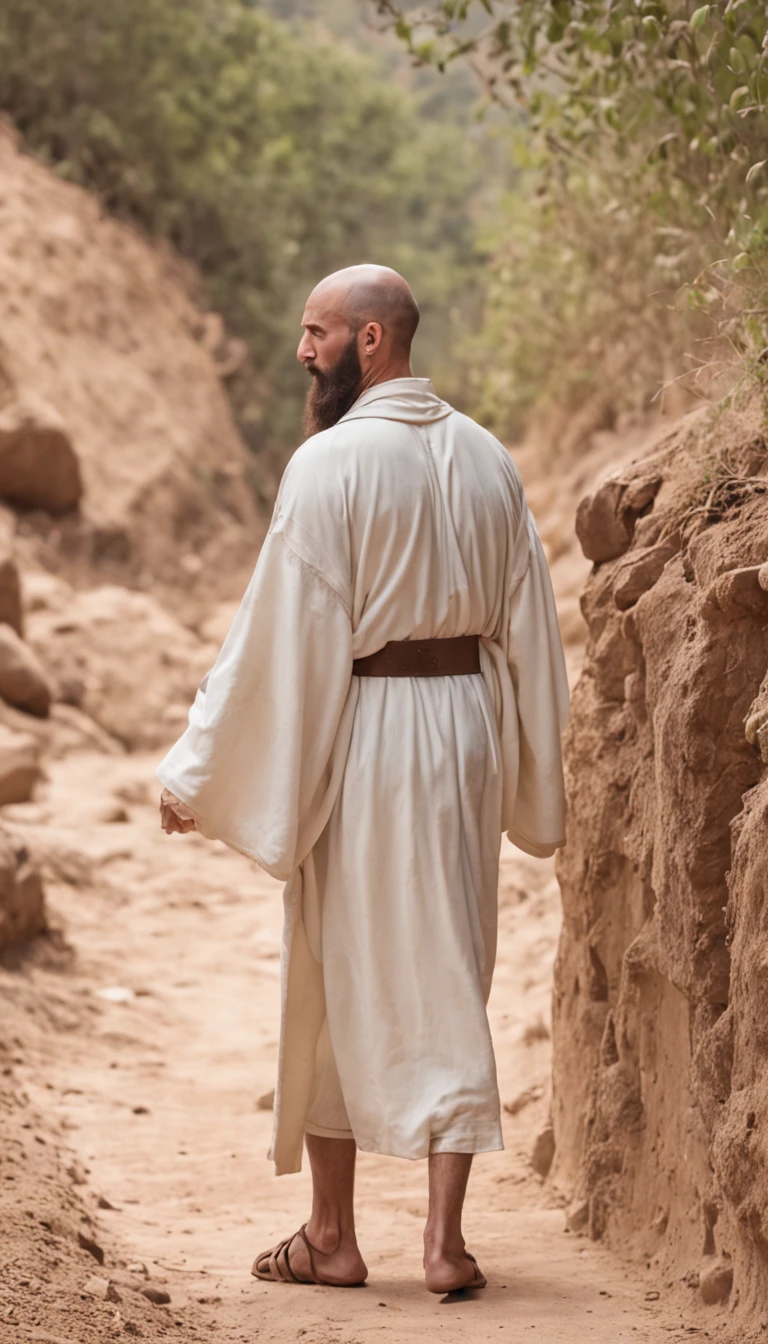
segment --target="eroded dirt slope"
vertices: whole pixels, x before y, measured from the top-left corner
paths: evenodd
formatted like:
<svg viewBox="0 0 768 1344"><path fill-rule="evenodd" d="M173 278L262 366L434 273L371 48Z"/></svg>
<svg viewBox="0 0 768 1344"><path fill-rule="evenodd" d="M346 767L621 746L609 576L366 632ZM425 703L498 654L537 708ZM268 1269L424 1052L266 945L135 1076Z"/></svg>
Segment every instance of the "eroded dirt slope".
<svg viewBox="0 0 768 1344"><path fill-rule="evenodd" d="M558 861L565 916L555 976L555 1173L575 1194L573 1219L616 1245L686 1281L692 1294L722 1304L745 1331L768 1323L768 1241L766 1167L768 1120L764 1031L765 769L760 747L768 656L768 456L760 402L742 411L698 412L584 500L576 522L585 551L594 564L582 604L590 632L583 674L575 690L567 739L569 840Z"/></svg>
<svg viewBox="0 0 768 1344"><path fill-rule="evenodd" d="M246 452L235 426L220 373L226 371L216 355L227 345L214 315L201 314L188 296L195 278L174 256L158 253L129 228L103 215L97 198L60 180L18 149L8 123L0 124L0 500L6 480L13 500L29 511L19 526L46 564L81 582L91 582L93 573L146 587L221 589L221 573L241 564L247 530L257 544L262 531L246 477Z"/></svg>

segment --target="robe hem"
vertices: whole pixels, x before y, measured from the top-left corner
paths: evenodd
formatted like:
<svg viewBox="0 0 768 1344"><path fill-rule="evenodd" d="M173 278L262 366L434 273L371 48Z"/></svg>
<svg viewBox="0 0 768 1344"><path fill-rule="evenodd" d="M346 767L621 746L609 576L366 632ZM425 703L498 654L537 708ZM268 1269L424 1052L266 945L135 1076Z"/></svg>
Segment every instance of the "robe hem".
<svg viewBox="0 0 768 1344"><path fill-rule="evenodd" d="M411 1161L425 1160L431 1153L450 1152L469 1154L475 1154L504 1150L504 1142L500 1133L481 1138L464 1132L455 1132L435 1136L431 1139L427 1148L417 1153L407 1153L374 1141L357 1138L356 1143L359 1151Z"/></svg>
<svg viewBox="0 0 768 1344"><path fill-rule="evenodd" d="M304 1129L305 1133L314 1136L349 1140L355 1138L352 1130L348 1128L344 1129L338 1129L320 1125L309 1121L305 1121Z"/></svg>
<svg viewBox="0 0 768 1344"><path fill-rule="evenodd" d="M565 844L565 836L548 844L540 844L531 840L523 834L513 828L509 828L506 833L508 838L515 846L531 856L541 858L551 857L561 847Z"/></svg>

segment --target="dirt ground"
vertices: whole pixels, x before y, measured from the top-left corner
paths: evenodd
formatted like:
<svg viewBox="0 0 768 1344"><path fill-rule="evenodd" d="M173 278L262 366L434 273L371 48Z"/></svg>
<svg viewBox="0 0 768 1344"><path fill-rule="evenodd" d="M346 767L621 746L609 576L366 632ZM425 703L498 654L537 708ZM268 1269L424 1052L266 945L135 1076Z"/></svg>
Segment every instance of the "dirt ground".
<svg viewBox="0 0 768 1344"><path fill-rule="evenodd" d="M266 1157L272 1117L263 1100L274 1084L278 1026L280 886L232 851L197 835L166 837L158 827L153 757L78 755L51 764L49 783L37 802L4 810L44 859L54 933L0 973L4 1023L0 1095L27 1109L23 1138L2 1144L4 1263L0 1284L0 1340L84 1344L125 1338L354 1344L377 1339L403 1344L418 1340L587 1340L594 1344L718 1337L719 1313L704 1315L683 1287L663 1283L654 1267L628 1270L604 1248L565 1231L564 1200L533 1172L529 1155L548 1114L550 972L559 924L559 898L551 862L538 863L505 846L502 859L499 963L491 1005L502 1097L517 1113L505 1113L506 1152L476 1159L465 1222L468 1242L490 1280L485 1292L441 1300L425 1292L421 1279L421 1235L426 1209L425 1164L360 1155L358 1194L360 1242L371 1272L367 1287L347 1291L262 1284L248 1275L254 1253L297 1227L308 1215L309 1175L275 1178ZM141 1292L148 1287L170 1295L170 1303L153 1304Z"/></svg>

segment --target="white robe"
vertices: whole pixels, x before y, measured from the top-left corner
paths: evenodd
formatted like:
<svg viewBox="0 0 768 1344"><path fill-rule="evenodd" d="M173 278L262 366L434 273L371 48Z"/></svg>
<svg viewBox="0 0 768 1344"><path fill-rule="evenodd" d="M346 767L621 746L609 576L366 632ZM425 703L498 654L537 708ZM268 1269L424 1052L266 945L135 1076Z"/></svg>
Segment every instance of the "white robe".
<svg viewBox="0 0 768 1344"><path fill-rule="evenodd" d="M499 1099L486 1008L496 949L498 863L501 831L529 855L548 856L564 841L564 797L560 743L569 705L565 667L547 564L516 468L504 447L489 433L437 397L429 380L406 377L369 388L336 426L309 439L293 456L284 474L268 536L231 630L190 711L189 726L158 768L160 781L191 809L204 829L286 881L282 960L282 1019L272 1156L279 1174L300 1170L304 1132L353 1135L360 1149L415 1159L437 1151L476 1152L502 1148ZM430 678L357 678L351 660L375 652L389 641L474 634L482 636L480 674Z"/></svg>

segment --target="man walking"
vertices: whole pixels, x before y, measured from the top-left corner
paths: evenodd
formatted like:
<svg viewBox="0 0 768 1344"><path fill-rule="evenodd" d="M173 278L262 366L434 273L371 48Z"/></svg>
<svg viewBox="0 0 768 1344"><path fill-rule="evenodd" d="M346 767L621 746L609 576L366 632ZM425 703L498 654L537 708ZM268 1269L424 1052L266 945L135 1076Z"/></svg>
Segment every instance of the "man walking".
<svg viewBox="0 0 768 1344"><path fill-rule="evenodd" d="M560 745L569 697L548 566L513 462L497 439L436 396L429 379L413 378L409 357L419 311L406 281L386 267L351 266L321 281L307 301L298 356L312 378L304 420L308 436L283 475L272 522L254 573L216 664L200 686L185 732L160 765L162 823L168 832L196 828L240 850L286 884L282 962L282 1017L272 1156L278 1173L299 1171L305 1144L313 1175L313 1213L304 1228L256 1258L252 1272L261 1278L344 1285L362 1282L368 1274L354 1235L353 1192L356 1149L407 1158L428 1158L430 1197L424 1256L426 1287L440 1293L486 1283L462 1239L461 1214L473 1153L502 1149L499 1095L486 1009L496 950L498 863L501 831L528 854L545 857L564 842L564 797Z"/></svg>

